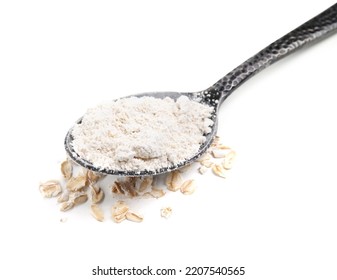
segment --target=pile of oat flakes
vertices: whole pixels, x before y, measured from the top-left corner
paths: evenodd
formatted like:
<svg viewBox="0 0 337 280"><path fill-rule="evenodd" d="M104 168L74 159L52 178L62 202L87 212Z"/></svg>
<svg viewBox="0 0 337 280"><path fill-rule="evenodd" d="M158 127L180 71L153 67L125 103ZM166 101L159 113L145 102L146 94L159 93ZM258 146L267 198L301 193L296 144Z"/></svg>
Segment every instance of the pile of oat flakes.
<svg viewBox="0 0 337 280"><path fill-rule="evenodd" d="M220 143L220 138L216 136L211 146L205 154L194 163L169 173L165 174L165 186L158 186L158 177L163 175L140 177L124 177L108 176L94 172L79 166L68 159L61 164L62 179L58 180L50 180L40 184L39 189L44 198L50 198L56 197L61 211L67 211L78 205L90 202L91 215L100 222L104 221L105 215L100 206L108 190L111 195L117 200L111 207L111 217L114 222L119 223L125 220L136 222L142 222L144 217L140 214L132 211L125 201L128 198L141 198L148 197L158 199L164 196L167 191L175 192L179 191L185 195L193 194L196 189L196 183L194 179L185 179L183 173L193 165L198 165L198 172L203 175L210 170L219 177L226 178L228 170L232 168L233 161L235 157L235 153L231 148ZM166 219L171 215L172 211L171 207L160 208L160 215ZM107 187L106 181L110 182Z"/></svg>

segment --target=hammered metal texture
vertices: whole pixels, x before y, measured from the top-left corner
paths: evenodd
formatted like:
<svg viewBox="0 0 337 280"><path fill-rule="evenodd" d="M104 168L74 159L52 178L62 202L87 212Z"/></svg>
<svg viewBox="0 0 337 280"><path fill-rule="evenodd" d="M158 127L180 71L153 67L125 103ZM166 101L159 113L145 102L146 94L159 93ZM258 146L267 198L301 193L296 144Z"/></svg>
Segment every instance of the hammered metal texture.
<svg viewBox="0 0 337 280"><path fill-rule="evenodd" d="M250 78L268 66L290 54L302 47L310 43L316 42L331 34L337 30L337 3L320 14L300 26L271 44L249 59L237 67L204 92L208 103L212 104L216 99L220 105L236 88L237 88Z"/></svg>

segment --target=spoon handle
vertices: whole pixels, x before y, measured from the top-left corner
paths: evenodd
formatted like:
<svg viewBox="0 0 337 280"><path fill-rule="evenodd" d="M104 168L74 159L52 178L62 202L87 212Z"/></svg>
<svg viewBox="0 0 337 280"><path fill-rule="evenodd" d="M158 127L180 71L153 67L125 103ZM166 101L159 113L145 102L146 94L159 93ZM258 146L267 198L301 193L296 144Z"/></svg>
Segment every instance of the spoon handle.
<svg viewBox="0 0 337 280"><path fill-rule="evenodd" d="M214 100L219 100L219 105L237 88L250 78L270 65L292 53L306 45L320 40L337 31L337 4L334 5L305 23L295 29L274 42L241 64L205 91L209 97Z"/></svg>

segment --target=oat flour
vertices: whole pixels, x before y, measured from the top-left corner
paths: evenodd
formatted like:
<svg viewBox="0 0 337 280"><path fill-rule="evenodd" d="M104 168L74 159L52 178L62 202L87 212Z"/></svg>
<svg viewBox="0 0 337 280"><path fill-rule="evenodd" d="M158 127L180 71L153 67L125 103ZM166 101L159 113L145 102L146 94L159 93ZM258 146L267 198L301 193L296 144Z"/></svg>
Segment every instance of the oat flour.
<svg viewBox="0 0 337 280"><path fill-rule="evenodd" d="M75 126L72 133L74 138L73 143L74 150L82 157L99 167L120 170L130 171L153 170L178 164L197 153L201 144L205 141L204 134L210 133L213 122L210 118L213 108L191 100L186 95L175 100L171 98L160 99L152 97L130 97L102 104L94 108L89 109L84 116L81 123Z"/></svg>

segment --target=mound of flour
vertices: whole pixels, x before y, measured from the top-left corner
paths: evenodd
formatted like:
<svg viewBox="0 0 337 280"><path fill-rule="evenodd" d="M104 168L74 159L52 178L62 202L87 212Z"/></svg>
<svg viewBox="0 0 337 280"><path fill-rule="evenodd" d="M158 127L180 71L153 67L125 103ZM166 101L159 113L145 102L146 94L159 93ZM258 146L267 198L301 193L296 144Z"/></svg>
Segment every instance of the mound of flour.
<svg viewBox="0 0 337 280"><path fill-rule="evenodd" d="M150 97L130 97L102 104L94 108L88 109L81 122L75 126L72 132L74 149L80 156L98 167L124 171L131 171L154 170L175 165L196 154L200 146L205 140L204 134L210 133L213 122L210 118L213 108L191 100L185 95L176 100L169 98L161 99Z"/></svg>

